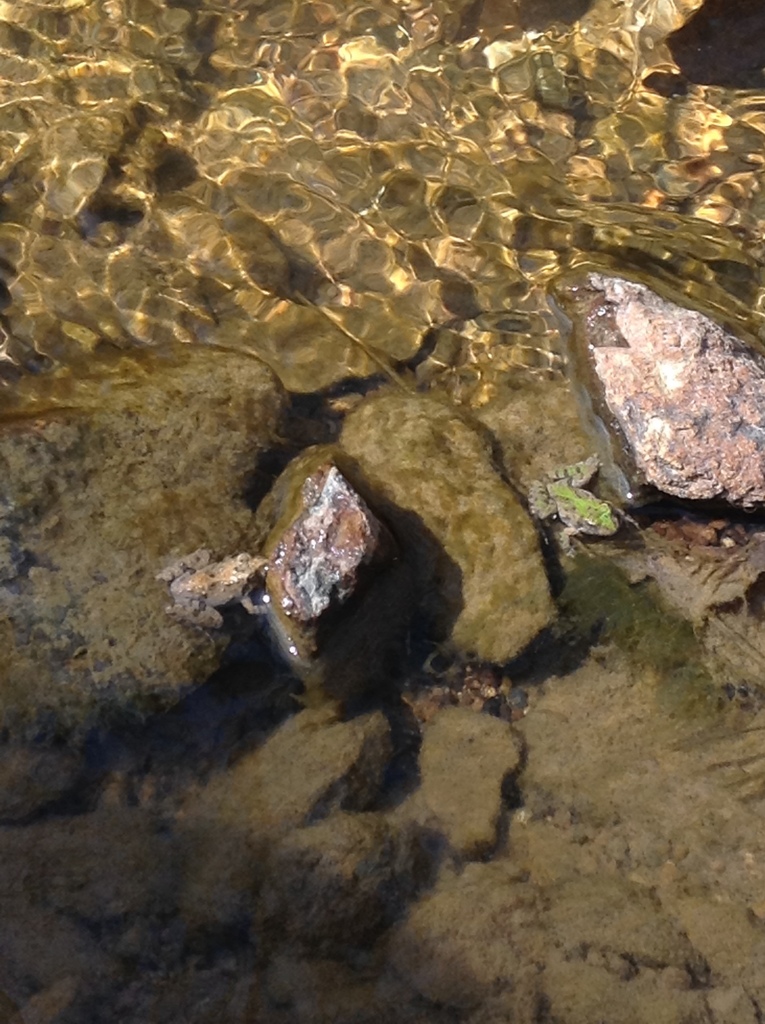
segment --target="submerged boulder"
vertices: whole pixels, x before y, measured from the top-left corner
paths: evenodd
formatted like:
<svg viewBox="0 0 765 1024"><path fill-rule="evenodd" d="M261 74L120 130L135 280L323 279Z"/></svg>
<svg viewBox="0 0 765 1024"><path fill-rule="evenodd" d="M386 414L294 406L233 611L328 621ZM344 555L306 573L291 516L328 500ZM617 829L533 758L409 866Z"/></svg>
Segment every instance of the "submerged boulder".
<svg viewBox="0 0 765 1024"><path fill-rule="evenodd" d="M257 362L206 349L134 359L114 381L84 382L57 415L20 418L0 429L0 477L3 483L0 524L0 636L4 656L0 670L0 722L28 723L45 710L73 727L103 707L118 709L148 700L172 704L182 689L206 679L218 664L222 643L166 615L164 588L154 578L164 559L206 545L217 551L236 550L252 525L252 513L242 496L255 459L271 443L283 396L272 374Z"/></svg>
<svg viewBox="0 0 765 1024"><path fill-rule="evenodd" d="M765 358L702 314L667 302L642 284L591 273L585 289L574 289L578 331L602 392L602 398L646 483L668 494L690 500L722 500L748 510L765 503Z"/></svg>
<svg viewBox="0 0 765 1024"><path fill-rule="evenodd" d="M543 930L542 906L536 888L522 881L522 876L507 860L490 863L470 863L459 874L447 869L442 872L434 888L414 905L405 920L392 931L387 953L388 968L418 996L433 1003L463 1011L476 1008L489 999L505 995L507 999L501 1020L532 1020L539 1003L540 973L535 963L539 958L539 940Z"/></svg>
<svg viewBox="0 0 765 1024"><path fill-rule="evenodd" d="M366 400L347 420L339 443L354 460L378 500L377 505L392 528L415 575L420 603L441 635L449 635L457 647L486 661L505 662L519 653L552 619L553 605L534 525L514 492L493 467L489 441L449 406L435 398L386 391Z"/></svg>
<svg viewBox="0 0 765 1024"><path fill-rule="evenodd" d="M320 819L335 809L363 810L373 802L381 787L391 750L389 727L381 712L374 712L346 721L341 721L331 707L304 710L281 725L261 747L243 756L229 770L212 780L190 810L212 833L216 842L227 828L245 830L254 843L278 838L290 829Z"/></svg>
<svg viewBox="0 0 765 1024"><path fill-rule="evenodd" d="M460 707L443 708L424 728L420 759L421 787L412 797L412 807L435 830L444 836L453 850L464 858L486 857L497 844L503 804L504 783L519 770L522 756L522 742L505 721Z"/></svg>
<svg viewBox="0 0 765 1024"><path fill-rule="evenodd" d="M260 931L266 930L273 942L294 944L329 955L336 955L360 945L369 944L400 914L408 899L428 876L427 860L416 829L396 829L381 814L335 812L326 819L291 831L271 851L267 861L259 905Z"/></svg>
<svg viewBox="0 0 765 1024"><path fill-rule="evenodd" d="M390 729L382 712L374 712L346 721L340 720L331 707L303 710L281 725L261 747L245 754L233 766L213 777L207 786L188 800L181 816L187 851L181 901L184 918L193 928L234 921L251 913L254 888L262 881L265 858L289 833L317 822L338 811L366 811L379 795L391 753Z"/></svg>

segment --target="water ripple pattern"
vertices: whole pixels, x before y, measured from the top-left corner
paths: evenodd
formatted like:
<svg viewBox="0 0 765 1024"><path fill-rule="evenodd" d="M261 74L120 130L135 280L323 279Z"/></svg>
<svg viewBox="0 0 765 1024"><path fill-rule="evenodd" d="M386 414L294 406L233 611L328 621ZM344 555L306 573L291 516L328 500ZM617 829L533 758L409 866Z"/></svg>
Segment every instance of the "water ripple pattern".
<svg viewBox="0 0 765 1024"><path fill-rule="evenodd" d="M268 363L290 390L309 391L413 359L427 344L455 397L480 404L509 373L558 374L563 361L547 287L559 274L583 265L613 267L653 281L764 339L762 267L765 94L702 84L656 90L651 82L680 79L665 38L699 8L699 0L595 0L574 20L551 13L531 28L522 3L369 2L274 0L172 4L151 0L51 0L0 5L0 375L7 394L29 373L63 377L87 371L116 352L183 343L235 349Z"/></svg>

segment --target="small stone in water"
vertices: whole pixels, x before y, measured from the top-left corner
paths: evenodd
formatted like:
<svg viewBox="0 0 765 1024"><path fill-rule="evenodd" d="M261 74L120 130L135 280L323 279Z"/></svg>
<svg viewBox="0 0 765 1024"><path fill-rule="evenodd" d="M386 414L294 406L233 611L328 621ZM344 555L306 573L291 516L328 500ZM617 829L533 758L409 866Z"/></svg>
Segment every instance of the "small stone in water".
<svg viewBox="0 0 765 1024"><path fill-rule="evenodd" d="M393 552L393 543L387 530L377 519L335 466L326 464L310 475L303 484L301 496L302 506L297 516L278 541L268 566L267 590L274 615L283 617L282 627L301 656L311 656L317 652L318 642L316 634L321 620L341 606L358 590L364 568L385 560Z"/></svg>

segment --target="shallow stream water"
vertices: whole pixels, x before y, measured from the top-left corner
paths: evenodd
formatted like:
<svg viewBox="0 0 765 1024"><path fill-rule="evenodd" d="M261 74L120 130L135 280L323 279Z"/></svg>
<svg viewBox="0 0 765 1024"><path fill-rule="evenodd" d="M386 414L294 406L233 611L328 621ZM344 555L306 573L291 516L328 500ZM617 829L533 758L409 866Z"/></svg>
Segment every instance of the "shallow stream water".
<svg viewBox="0 0 765 1024"><path fill-rule="evenodd" d="M450 1022L540 1024L756 1024L765 1018L765 713L761 518L660 505L638 516L627 539L592 541L566 559L549 533L540 537L559 618L516 657L494 658L417 622L384 681L339 706L311 687L237 620L218 638L169 620L156 572L172 557L205 545L221 556L261 542L265 529L254 513L281 469L310 444L332 444L373 393L400 395L401 408L447 408L486 442L503 483L520 495L555 466L585 457L601 435L582 399L557 286L593 268L634 278L725 323L759 349L765 344L764 103L755 5L730 3L709 29L692 20L701 0L590 0L350 3L52 0L0 8L0 630L5 652L0 672L0 1021ZM446 469L443 507L470 489L471 473ZM443 453L437 444L410 473L427 477ZM459 589L459 573L433 576Z"/></svg>

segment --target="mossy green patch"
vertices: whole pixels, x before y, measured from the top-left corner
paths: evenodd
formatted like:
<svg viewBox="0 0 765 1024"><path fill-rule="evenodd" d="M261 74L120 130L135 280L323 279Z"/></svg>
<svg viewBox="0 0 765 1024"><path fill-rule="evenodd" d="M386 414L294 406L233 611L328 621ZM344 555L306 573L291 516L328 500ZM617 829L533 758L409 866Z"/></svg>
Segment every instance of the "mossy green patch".
<svg viewBox="0 0 765 1024"><path fill-rule="evenodd" d="M608 559L580 555L575 560L559 598L562 614L561 627L570 629L579 638L599 637L602 641L613 643L628 656L636 672L648 672L657 679L657 698L670 710L676 709L699 714L713 710L715 699L714 682L704 662L701 648L691 623L664 606L651 583L632 584L621 570Z"/></svg>

